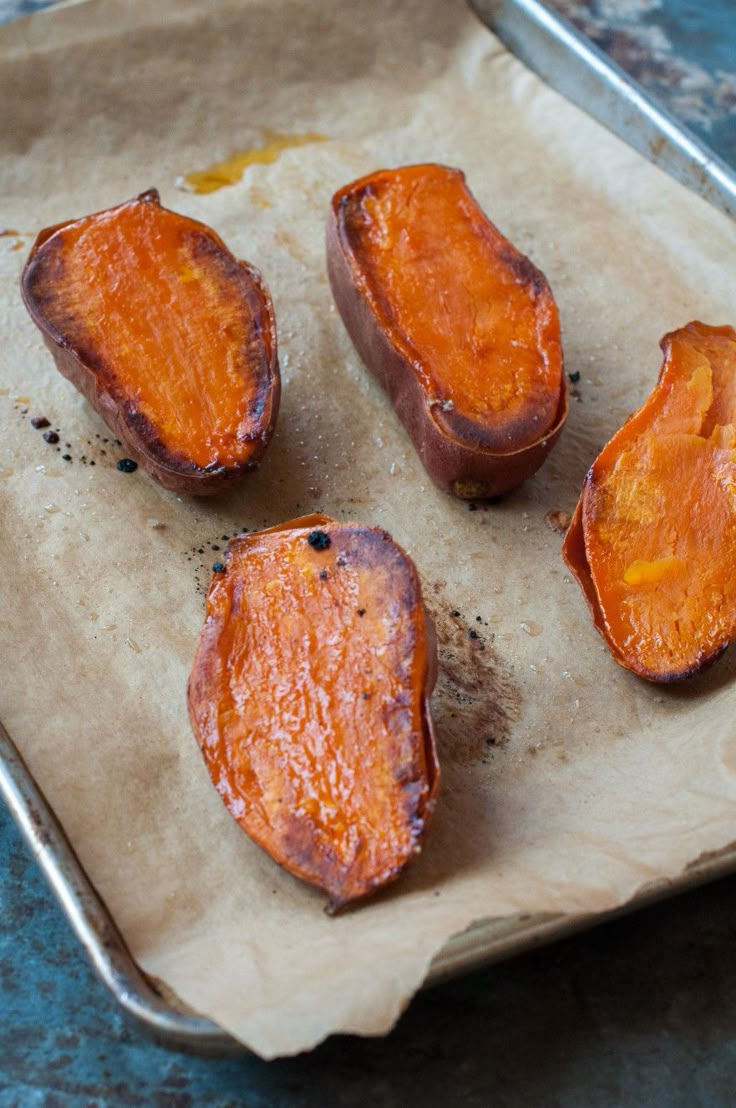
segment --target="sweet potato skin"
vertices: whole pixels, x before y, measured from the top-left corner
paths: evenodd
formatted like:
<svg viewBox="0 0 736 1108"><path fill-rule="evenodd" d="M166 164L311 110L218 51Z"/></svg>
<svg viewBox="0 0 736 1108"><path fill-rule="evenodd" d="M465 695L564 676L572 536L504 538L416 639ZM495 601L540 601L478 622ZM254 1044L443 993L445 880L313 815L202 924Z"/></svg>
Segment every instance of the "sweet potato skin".
<svg viewBox="0 0 736 1108"><path fill-rule="evenodd" d="M377 174L362 178L335 194L328 214L326 238L327 269L335 303L356 350L369 371L385 389L428 474L436 484L463 500L492 498L512 490L533 474L542 464L560 436L568 415L568 396L562 365L556 306L544 275L507 242L507 262L514 271L519 284L530 290L540 305L540 312L549 314L546 326L548 343L559 363L559 399L553 421L535 441L515 449L512 441L507 449L490 443L483 427L455 412L447 414L429 393L392 331L383 325L361 292L357 261L347 243L345 231L345 209L353 191L360 189Z"/></svg>
<svg viewBox="0 0 736 1108"><path fill-rule="evenodd" d="M429 700L437 675L436 641L414 566L385 532L314 515L230 541L225 557L226 572L215 574L209 593L206 618L189 681L188 704L193 728L213 781L230 813L254 841L291 874L327 892L330 912L366 896L394 880L419 851L435 805L439 773ZM326 546L313 545L315 533L329 538ZM380 627L400 629L382 640ZM247 667L238 669L240 656L249 658ZM332 684L336 665L342 675ZM269 610L269 593L278 594Z"/></svg>
<svg viewBox="0 0 736 1108"><path fill-rule="evenodd" d="M163 487L175 492L196 495L211 495L220 493L257 467L273 433L280 401L280 376L277 351L276 324L270 294L259 271L245 262L236 260L216 233L201 223L181 217L188 228L206 238L220 255L224 265L243 275L252 293L252 300L267 357L267 381L263 389L262 412L240 459L234 464L200 466L182 451L167 445L145 414L138 409L135 399L123 394L114 373L102 359L85 359L44 314L44 296L37 292L47 283L40 270L44 262L42 248L57 233L80 221L72 220L47 228L39 233L25 265L21 279L21 291L27 310L38 327L59 371L80 391L133 458ZM123 205L148 204L162 210L157 190L151 189ZM103 210L86 219L93 219L110 214Z"/></svg>
<svg viewBox="0 0 736 1108"><path fill-rule="evenodd" d="M702 672L719 658L736 636L736 603L730 625L728 619L715 641L708 641L713 615L704 601L699 628L677 663L668 663L666 656L655 666L636 645L632 634L626 640L616 628L609 583L604 579L598 579L591 565L591 550L595 550L597 562L608 556L600 547L600 540L594 537L592 527L602 527L596 500L605 488L607 475L614 471L627 448L631 449L643 433L647 433L668 402L676 410L678 392L684 396L695 378L676 380L677 347L698 357L714 344L732 345L731 361L734 373L721 391L728 396L736 395L736 330L730 327L712 327L696 322L664 336L660 343L664 356L657 384L640 409L632 415L604 448L586 476L580 497L562 546L563 558L581 587L595 626L615 660L640 678L655 683L672 683L688 679ZM689 474L673 470L672 481L677 483L677 497L686 498ZM651 634L663 642L670 642L673 632L664 617L660 625L651 628ZM661 505L663 535L665 527L677 534L677 522ZM700 433L685 425L682 438L699 438ZM720 446L712 442L713 453L717 453ZM702 424L709 424L707 411ZM720 451L724 458L729 451ZM678 430L674 423L670 431Z"/></svg>

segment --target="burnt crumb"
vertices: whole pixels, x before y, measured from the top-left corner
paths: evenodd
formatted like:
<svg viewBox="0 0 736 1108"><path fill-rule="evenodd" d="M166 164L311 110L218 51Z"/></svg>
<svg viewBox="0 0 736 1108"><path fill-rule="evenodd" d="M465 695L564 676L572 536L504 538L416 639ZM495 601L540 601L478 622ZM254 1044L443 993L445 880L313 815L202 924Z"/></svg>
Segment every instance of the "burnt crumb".
<svg viewBox="0 0 736 1108"><path fill-rule="evenodd" d="M49 430L50 431L45 431L42 437L48 443L54 445L59 442L59 435L55 431Z"/></svg>
<svg viewBox="0 0 736 1108"><path fill-rule="evenodd" d="M222 541L229 541L229 535L226 534L221 536Z"/></svg>
<svg viewBox="0 0 736 1108"><path fill-rule="evenodd" d="M224 573L226 569L225 565L221 562L218 561L213 564L212 568L213 572L218 573Z"/></svg>
<svg viewBox="0 0 736 1108"><path fill-rule="evenodd" d="M329 574L327 570L323 568L320 572L319 577L322 580L326 580L329 578Z"/></svg>
<svg viewBox="0 0 736 1108"><path fill-rule="evenodd" d="M120 472L128 474L135 472L138 467L138 463L129 458L124 458L117 461L116 467Z"/></svg>
<svg viewBox="0 0 736 1108"><path fill-rule="evenodd" d="M204 547L201 547L197 548L197 553L199 553L201 555L205 553L205 551Z"/></svg>
<svg viewBox="0 0 736 1108"><path fill-rule="evenodd" d="M222 548L217 544L212 543L214 544L211 544L211 549L214 551L218 551Z"/></svg>
<svg viewBox="0 0 736 1108"><path fill-rule="evenodd" d="M31 426L35 429L41 429L50 427L50 421L46 417L42 416L38 416L31 419Z"/></svg>
<svg viewBox="0 0 736 1108"><path fill-rule="evenodd" d="M308 535L307 540L310 546L317 551L322 551L328 549L331 544L330 536L321 530L315 530Z"/></svg>
<svg viewBox="0 0 736 1108"><path fill-rule="evenodd" d="M366 609L364 608L360 608L356 611L359 617L363 617L365 614Z"/></svg>
<svg viewBox="0 0 736 1108"><path fill-rule="evenodd" d="M567 530L571 522L571 514L560 509L555 509L547 512L544 517L545 523L553 530L560 534L564 534Z"/></svg>
<svg viewBox="0 0 736 1108"><path fill-rule="evenodd" d="M580 381L581 377L580 371L575 371L567 374L568 379L572 384L576 384Z"/></svg>
<svg viewBox="0 0 736 1108"><path fill-rule="evenodd" d="M72 461L72 459L71 455L67 454L63 454L61 458L65 461L70 462Z"/></svg>

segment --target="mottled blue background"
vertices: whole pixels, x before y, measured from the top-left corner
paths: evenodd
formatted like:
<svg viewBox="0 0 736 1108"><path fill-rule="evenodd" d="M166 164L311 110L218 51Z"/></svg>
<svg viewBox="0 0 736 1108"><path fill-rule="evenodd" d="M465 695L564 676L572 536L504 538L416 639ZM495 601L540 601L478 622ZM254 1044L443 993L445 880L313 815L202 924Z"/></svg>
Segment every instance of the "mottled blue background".
<svg viewBox="0 0 736 1108"><path fill-rule="evenodd" d="M94 977L5 811L0 809L0 1080L0 1107L142 1105L160 1108L243 1105L253 1108L329 1108L333 1106L501 1108L626 1106L630 1108L729 1108L736 1103L736 879L731 879L501 966L480 972L419 996L393 1034L382 1040L334 1039L307 1057L267 1064L253 1058L200 1059L165 1048L128 1023ZM555 0L555 4L727 159L736 166L736 7L733 0L587 0ZM0 22L45 6L44 0L0 0Z"/></svg>

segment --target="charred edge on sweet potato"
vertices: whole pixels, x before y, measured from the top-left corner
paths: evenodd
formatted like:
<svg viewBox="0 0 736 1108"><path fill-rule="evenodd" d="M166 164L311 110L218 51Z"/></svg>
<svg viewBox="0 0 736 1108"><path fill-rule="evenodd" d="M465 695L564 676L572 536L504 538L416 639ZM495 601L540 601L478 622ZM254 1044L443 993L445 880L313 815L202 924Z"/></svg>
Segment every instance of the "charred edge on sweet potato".
<svg viewBox="0 0 736 1108"><path fill-rule="evenodd" d="M327 265L334 298L349 335L364 363L386 389L430 476L450 492L467 499L497 496L521 483L540 466L560 434L567 415L567 390L564 378L557 308L544 275L487 220L466 186L463 173L442 166L426 165L378 171L347 186L334 195L327 226Z"/></svg>
<svg viewBox="0 0 736 1108"><path fill-rule="evenodd" d="M188 690L190 717L211 776L228 809L241 827L287 871L328 893L331 912L394 881L420 849L434 806L440 779L429 702L437 671L435 639L413 563L385 532L314 515L229 542L224 571L213 580Z"/></svg>
<svg viewBox="0 0 736 1108"><path fill-rule="evenodd" d="M714 663L736 636L736 585L731 585L736 544L736 331L730 327L713 327L695 322L662 338L664 357L657 384L645 402L605 446L586 477L581 496L563 544L563 557L579 582L597 628L617 663L650 682L669 683L692 677Z"/></svg>
<svg viewBox="0 0 736 1108"><path fill-rule="evenodd" d="M280 393L275 321L269 292L259 272L247 263L237 261L214 231L202 224L161 207L156 189L114 208L49 228L39 234L22 275L22 296L61 372L80 390L132 456L161 484L176 491L201 494L216 493L258 465L275 426Z"/></svg>

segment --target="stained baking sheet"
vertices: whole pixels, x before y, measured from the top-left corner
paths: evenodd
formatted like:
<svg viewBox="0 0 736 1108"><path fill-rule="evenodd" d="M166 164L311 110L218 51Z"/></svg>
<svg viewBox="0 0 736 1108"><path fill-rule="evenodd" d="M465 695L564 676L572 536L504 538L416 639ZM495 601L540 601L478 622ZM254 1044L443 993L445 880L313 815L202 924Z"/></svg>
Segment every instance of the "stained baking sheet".
<svg viewBox="0 0 736 1108"><path fill-rule="evenodd" d="M10 566L27 557L14 594L4 597L11 625L29 627L27 652L5 682L3 716L139 962L266 1056L306 1047L331 1030L384 1031L428 971L431 979L511 952L732 866L730 660L687 694L660 696L629 681L598 648L581 601L565 583L543 510L568 507L595 447L645 392L656 371L656 337L691 312L730 307L721 289L730 229L543 89L454 3L385 6L367 21L357 7L289 5L290 41L283 43L284 13L271 6L190 3L174 5L102 4L45 18L2 40L1 77L27 83L7 142L10 220L2 293L16 350L27 350L27 367L5 350L10 418L2 473L14 511L3 556ZM437 698L446 788L431 849L391 897L326 926L317 900L252 851L207 791L178 700L202 607L191 586L208 575L199 547L210 553L221 530L275 521L308 506L386 523L419 561L441 634L443 676ZM331 188L381 162L432 157L463 164L484 207L547 271L562 306L569 368L582 367L580 399L564 441L541 475L502 506L472 514L430 489L380 393L366 380L331 310L323 282L319 225ZM99 453L103 427L47 370L44 353L16 311L17 251L34 226L119 200L164 179L164 201L213 223L231 245L273 274L281 330L286 403L278 436L251 498L209 508L176 501L146 484L121 485ZM31 781L10 751L2 778L6 795L108 984L154 1027L205 1045L220 1037L216 1028L153 999L95 897L70 895L83 874L71 857L58 867L64 840L32 815L17 781ZM211 200L176 191L176 178L225 160L239 144L252 153L245 178ZM73 480L57 460L43 461L22 422L34 403L53 411L75 448ZM245 935L239 947L205 899L192 896L180 873L206 877L205 894L230 893ZM210 989L224 968L206 959L219 945L232 959L225 968L245 997L261 995L260 1011ZM689 738L697 725L708 727L707 778L688 771ZM48 198L36 177L50 163L57 168L57 191ZM309 935L313 973L300 957L295 929ZM645 804L656 806L657 820L635 834ZM326 964L340 975L341 989L321 988ZM487 650L482 658L467 644L475 626ZM317 387L325 410L318 420L310 406ZM75 650L53 648L72 629ZM171 706L157 701L161 688L172 690ZM234 98L248 122L234 124ZM229 888L237 871L244 896ZM344 412L360 415L353 433Z"/></svg>

